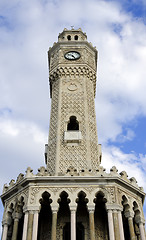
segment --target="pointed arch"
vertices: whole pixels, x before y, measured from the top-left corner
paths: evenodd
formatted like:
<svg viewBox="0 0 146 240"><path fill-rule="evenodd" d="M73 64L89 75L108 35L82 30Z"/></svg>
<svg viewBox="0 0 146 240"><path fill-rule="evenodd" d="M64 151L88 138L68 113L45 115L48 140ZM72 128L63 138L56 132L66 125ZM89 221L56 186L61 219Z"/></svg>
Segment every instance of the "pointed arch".
<svg viewBox="0 0 146 240"><path fill-rule="evenodd" d="M40 210L38 224L38 240L41 240L46 238L47 237L51 238L51 233L52 217L52 213L51 206L50 204L52 203L51 194L47 191L43 191L43 192L39 201L40 203Z"/></svg>
<svg viewBox="0 0 146 240"><path fill-rule="evenodd" d="M105 192L100 189L98 192L96 192L94 200L95 206L95 211L94 215L95 221L95 236L97 239L98 234L100 235L102 239L108 240L108 219L107 215L106 206L107 199L105 195Z"/></svg>

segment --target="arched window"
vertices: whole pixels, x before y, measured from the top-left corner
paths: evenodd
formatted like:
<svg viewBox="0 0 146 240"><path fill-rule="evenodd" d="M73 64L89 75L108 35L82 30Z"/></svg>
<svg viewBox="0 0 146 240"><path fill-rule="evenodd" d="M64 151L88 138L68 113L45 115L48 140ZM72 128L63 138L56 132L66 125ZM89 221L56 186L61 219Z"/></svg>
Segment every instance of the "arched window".
<svg viewBox="0 0 146 240"><path fill-rule="evenodd" d="M79 129L79 125L78 121L77 121L75 116L71 116L70 119L70 120L67 126L67 130L72 131L78 131Z"/></svg>
<svg viewBox="0 0 146 240"><path fill-rule="evenodd" d="M75 35L74 38L76 40L78 40L78 35Z"/></svg>
<svg viewBox="0 0 146 240"><path fill-rule="evenodd" d="M67 37L68 40L71 40L71 36L69 34Z"/></svg>

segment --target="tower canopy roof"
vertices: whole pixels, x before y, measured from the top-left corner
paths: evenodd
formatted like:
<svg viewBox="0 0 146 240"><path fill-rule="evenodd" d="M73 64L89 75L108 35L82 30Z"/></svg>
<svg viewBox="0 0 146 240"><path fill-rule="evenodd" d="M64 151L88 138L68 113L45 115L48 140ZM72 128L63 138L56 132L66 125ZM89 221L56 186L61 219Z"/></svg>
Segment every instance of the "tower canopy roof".
<svg viewBox="0 0 146 240"><path fill-rule="evenodd" d="M69 30L65 28L64 28L63 32L59 34L58 39L58 41L68 41L66 40L75 41L77 40L82 41L87 40L87 36L86 33L83 33L81 28L80 28L76 30L73 28L70 30Z"/></svg>

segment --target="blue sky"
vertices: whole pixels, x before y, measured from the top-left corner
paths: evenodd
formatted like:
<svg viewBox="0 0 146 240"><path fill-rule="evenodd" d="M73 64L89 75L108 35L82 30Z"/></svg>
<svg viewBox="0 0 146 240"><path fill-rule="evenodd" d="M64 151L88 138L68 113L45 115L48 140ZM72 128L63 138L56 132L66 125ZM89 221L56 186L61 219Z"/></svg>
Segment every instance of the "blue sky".
<svg viewBox="0 0 146 240"><path fill-rule="evenodd" d="M146 83L145 79L146 73L146 2L143 0L122 0L117 1L91 0L43 0L45 1L37 0L28 1L16 0L1 0L0 3L0 77L0 160L1 164L0 175L0 189L2 193L3 183L9 183L12 178L16 179L20 172L25 173L26 167L31 166L36 171L40 166L44 165L44 147L48 137L50 106L48 78L48 73L47 52L49 48L57 39L58 35L66 26L69 30L73 24L76 29L80 27L87 33L88 41L98 48L98 65L96 103L97 124L99 143L102 143L103 154L102 165L107 167L107 172L115 164L120 172L125 169L130 177L135 176L138 182L139 186L143 186L146 192L146 141L145 137L146 113L146 93L145 95ZM0 203L0 221L2 218L3 207Z"/></svg>

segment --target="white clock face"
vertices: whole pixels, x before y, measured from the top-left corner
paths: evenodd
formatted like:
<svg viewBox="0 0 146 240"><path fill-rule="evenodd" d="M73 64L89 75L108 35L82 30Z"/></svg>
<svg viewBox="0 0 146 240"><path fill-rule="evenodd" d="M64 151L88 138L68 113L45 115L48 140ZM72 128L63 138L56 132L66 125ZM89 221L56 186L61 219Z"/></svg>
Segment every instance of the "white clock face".
<svg viewBox="0 0 146 240"><path fill-rule="evenodd" d="M80 53L79 52L71 51L69 53L68 51L65 55L65 58L69 60L75 60L80 58Z"/></svg>

